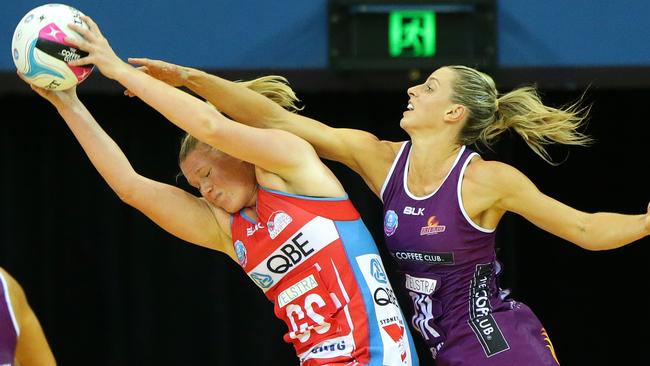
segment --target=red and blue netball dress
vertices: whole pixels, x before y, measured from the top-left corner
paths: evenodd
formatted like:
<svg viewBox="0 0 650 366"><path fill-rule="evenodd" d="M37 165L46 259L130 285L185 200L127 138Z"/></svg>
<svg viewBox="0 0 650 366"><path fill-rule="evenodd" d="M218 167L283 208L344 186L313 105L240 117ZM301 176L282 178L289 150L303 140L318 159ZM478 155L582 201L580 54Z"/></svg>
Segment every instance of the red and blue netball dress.
<svg viewBox="0 0 650 366"><path fill-rule="evenodd" d="M274 304L274 313L288 325L288 331L284 336L285 341L293 344L301 365L419 365L407 323L398 304L374 241L349 199L315 198L291 195L259 187L257 203L257 221L252 220L242 212L233 215L232 232L233 245L239 262L248 275Z"/></svg>
<svg viewBox="0 0 650 366"><path fill-rule="evenodd" d="M477 154L466 147L462 147L451 169L441 185L436 191L424 197L418 197L408 191L407 180L411 143L406 141L400 150L382 188L381 194L384 205L384 233L387 247L404 275L403 285L413 302L414 309L411 325L419 332L429 348L438 366L502 366L506 365L553 366L558 365L550 340L538 319L527 306L508 297L508 292L500 289L497 283L500 265L496 258L494 230L482 228L472 221L463 208L461 189L465 168Z"/></svg>
<svg viewBox="0 0 650 366"><path fill-rule="evenodd" d="M19 329L11 303L8 286L7 282L2 273L0 273L0 366L10 366L14 363L17 340L19 333Z"/></svg>

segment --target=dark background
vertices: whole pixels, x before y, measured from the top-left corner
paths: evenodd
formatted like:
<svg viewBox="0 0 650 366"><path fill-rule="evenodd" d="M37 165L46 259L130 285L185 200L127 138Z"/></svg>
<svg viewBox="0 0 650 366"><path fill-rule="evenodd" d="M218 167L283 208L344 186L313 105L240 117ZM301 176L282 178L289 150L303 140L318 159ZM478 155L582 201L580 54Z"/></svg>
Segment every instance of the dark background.
<svg viewBox="0 0 650 366"><path fill-rule="evenodd" d="M38 0L0 1L0 43L6 50L0 61L0 107L2 111L0 202L0 263L23 285L60 365L134 366L154 365L297 365L293 350L280 339L286 327L273 316L271 304L237 266L224 255L179 241L118 199L94 169L55 110L15 77L9 44L17 22L30 9L44 2ZM553 158L564 163L554 168L535 156L518 137L504 137L493 152L483 151L484 158L503 160L526 173L543 192L586 212L607 211L638 214L646 212L650 195L647 174L648 101L650 97L650 34L647 30L648 1L644 0L535 1L497 0L498 67L491 71L502 93L522 83L537 83L547 104L558 106L578 99L586 89L585 103L594 103L587 131L598 141L590 148L552 148ZM304 113L333 125L366 129L389 141L407 138L397 124L407 104L406 88L424 79L433 67L396 73L332 72L328 64L328 17L326 0L243 1L211 0L149 2L127 0L95 1L71 0L66 2L96 19L120 56L148 56L213 70L231 79L244 79L269 73L286 74L306 106ZM616 250L592 253L544 232L514 214L503 219L498 234L498 255L505 265L501 285L512 288L514 298L531 306L548 330L562 365L647 365L650 321L647 317L649 238ZM177 152L181 131L138 100L122 97L120 88L95 72L79 89L80 97L124 150L138 172L153 179L176 184ZM330 164L381 245L382 241L380 204L360 179L338 164ZM428 352L418 343L423 365L433 365ZM380 246L387 267L394 265ZM178 186L190 189L181 179Z"/></svg>
<svg viewBox="0 0 650 366"><path fill-rule="evenodd" d="M293 350L281 341L285 326L273 316L271 305L237 265L222 254L182 242L162 230L137 211L121 202L97 173L53 107L19 83L11 90L0 95L3 117L0 191L2 215L0 219L0 264L21 282L61 365L297 365ZM514 298L531 306L548 330L562 365L645 365L649 340L647 309L649 238L613 251L589 252L546 233L517 216L509 213L501 224L498 236L499 256L506 266L501 285L512 289ZM647 181L648 89L643 87L612 88L595 85L587 90L584 103L593 103L588 131L598 142L590 148L552 148L554 159L567 161L555 168L534 155L518 137L505 137L485 158L499 158L526 173L544 193L587 212L608 211L637 214L646 212L650 194ZM176 184L176 159L181 132L140 101L122 96L120 88L95 73L78 92L98 121L121 146L138 172L155 179L190 189L181 179ZM302 81L296 87L306 107L303 113L334 125L367 129L384 139L399 140L407 136L397 125L407 102L405 88L375 91L369 88L336 89ZM342 181L378 242L382 244L380 204L359 178L337 164L329 164ZM542 87L544 101L556 107L578 99L585 88ZM420 347L421 365L432 365L428 352ZM14 84L15 75L5 74L1 80ZM501 83L503 92L512 86L510 81ZM392 260L381 251L389 267ZM233 80L249 75L232 75ZM529 80L538 78L533 70Z"/></svg>

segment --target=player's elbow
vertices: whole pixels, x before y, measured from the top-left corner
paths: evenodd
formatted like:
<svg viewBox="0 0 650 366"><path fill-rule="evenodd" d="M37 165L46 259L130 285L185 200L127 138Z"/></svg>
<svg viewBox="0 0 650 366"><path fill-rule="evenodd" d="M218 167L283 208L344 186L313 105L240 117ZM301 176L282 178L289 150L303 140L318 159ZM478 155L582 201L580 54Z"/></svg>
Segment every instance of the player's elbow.
<svg viewBox="0 0 650 366"><path fill-rule="evenodd" d="M207 108L197 112L196 119L196 131L188 131L197 138L205 143L214 146L218 146L223 137L226 130L232 122L215 109L207 105L206 106Z"/></svg>
<svg viewBox="0 0 650 366"><path fill-rule="evenodd" d="M110 185L111 187L121 201L132 206L137 208L139 206L143 196L143 190L148 189L139 175L136 174L131 176L126 176Z"/></svg>

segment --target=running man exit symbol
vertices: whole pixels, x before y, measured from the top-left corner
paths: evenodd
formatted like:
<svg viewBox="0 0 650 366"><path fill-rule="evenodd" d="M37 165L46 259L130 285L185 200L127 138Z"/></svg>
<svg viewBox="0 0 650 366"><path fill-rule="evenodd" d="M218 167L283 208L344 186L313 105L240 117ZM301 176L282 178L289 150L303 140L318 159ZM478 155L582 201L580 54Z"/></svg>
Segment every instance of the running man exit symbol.
<svg viewBox="0 0 650 366"><path fill-rule="evenodd" d="M435 13L431 11L395 11L390 13L389 18L389 29L388 33L389 52L391 57L430 57L434 55L436 51L436 22Z"/></svg>

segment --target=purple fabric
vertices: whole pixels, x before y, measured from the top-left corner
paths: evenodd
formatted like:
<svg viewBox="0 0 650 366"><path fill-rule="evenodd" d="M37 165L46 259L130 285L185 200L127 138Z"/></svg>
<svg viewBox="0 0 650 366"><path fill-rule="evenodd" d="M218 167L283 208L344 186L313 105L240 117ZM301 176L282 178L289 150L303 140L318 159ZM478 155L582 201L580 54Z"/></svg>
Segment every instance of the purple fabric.
<svg viewBox="0 0 650 366"><path fill-rule="evenodd" d="M14 361L15 352L17 341L17 334L12 315L11 303L9 301L9 292L6 281L1 272L0 275L0 365L12 365Z"/></svg>
<svg viewBox="0 0 650 366"><path fill-rule="evenodd" d="M467 147L461 149L448 175L436 191L425 197L417 197L407 191L406 179L411 143L407 141L396 159L382 191L384 206L384 233L386 245L403 273L402 285L413 301L413 315L411 324L422 336L438 366L557 365L552 346L540 322L527 306L509 298L506 291L499 289L497 281L501 266L495 257L495 231L482 228L475 224L464 214L460 200L459 187L465 167L476 154Z"/></svg>

